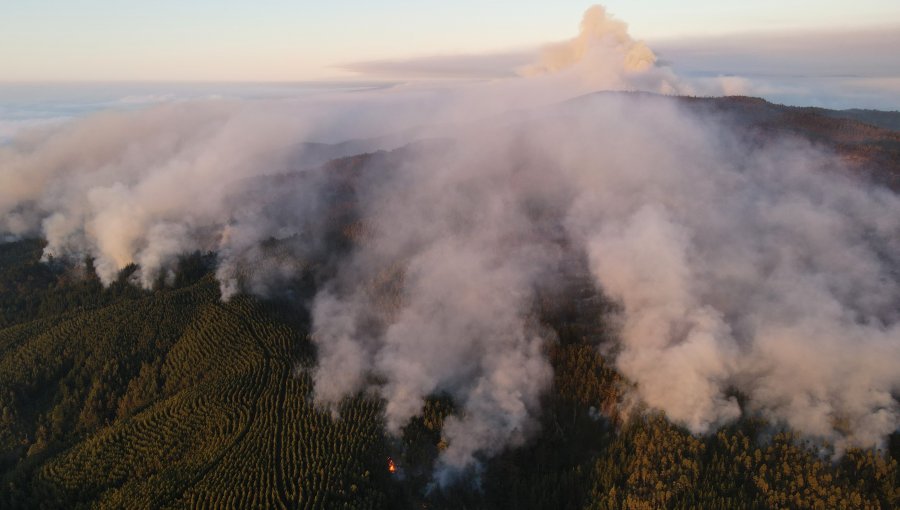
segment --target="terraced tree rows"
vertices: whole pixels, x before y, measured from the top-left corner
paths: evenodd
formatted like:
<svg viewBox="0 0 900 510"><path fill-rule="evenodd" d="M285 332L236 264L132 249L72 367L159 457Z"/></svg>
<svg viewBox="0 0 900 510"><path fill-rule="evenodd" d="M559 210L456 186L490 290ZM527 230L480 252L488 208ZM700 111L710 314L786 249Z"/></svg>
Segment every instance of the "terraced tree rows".
<svg viewBox="0 0 900 510"><path fill-rule="evenodd" d="M310 402L311 381L308 375L295 373L298 352L308 351L306 332L278 322L261 304L244 297L222 304L215 283L209 275L187 286L145 293L79 310L17 323L0 330L0 375L3 416L2 451L4 465L2 507L70 507L81 502L98 508L263 507L310 508L349 503L355 508L379 507L385 500L372 472L383 457L379 403L360 399L347 402L343 419L336 420Z"/></svg>

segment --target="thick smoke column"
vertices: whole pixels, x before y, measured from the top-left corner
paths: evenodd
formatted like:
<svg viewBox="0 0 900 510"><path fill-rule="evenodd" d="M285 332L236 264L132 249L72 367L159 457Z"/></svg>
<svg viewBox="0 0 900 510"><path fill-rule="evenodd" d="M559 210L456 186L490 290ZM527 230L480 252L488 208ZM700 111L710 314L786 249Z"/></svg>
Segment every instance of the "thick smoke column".
<svg viewBox="0 0 900 510"><path fill-rule="evenodd" d="M762 150L747 147L727 134L715 134L716 124L701 126L680 111L641 107L629 109L628 135L612 135L616 126L607 124L604 139L583 157L606 158L576 178L589 193L576 198L567 222L577 237L583 238L599 287L623 303L626 313L618 368L636 383L643 400L700 433L740 415L737 401L729 393L736 389L749 397L748 409L788 423L802 432L844 443L874 445L899 426L896 392L900 378L895 366L900 357L900 328L898 324L900 200L887 190L870 189L839 174L835 157L799 142L771 143Z"/></svg>
<svg viewBox="0 0 900 510"><path fill-rule="evenodd" d="M479 151L438 150L445 155L436 157L432 151L413 151L376 183L365 183L370 192L360 198L369 234L350 263L341 267L336 287L318 296L313 311L320 361L315 377L317 399L335 404L347 395L363 389L370 375L385 381L375 389L387 402L385 414L388 431L396 433L414 416L421 413L425 398L436 393L450 394L459 405L463 415L449 420L443 432L450 445L440 460L449 468L460 469L471 463L476 452L491 454L508 445L521 443L532 427L540 395L550 381L551 369L541 349L548 336L529 316L533 283L541 270L555 263L560 251L541 236L523 215L527 195L511 186L520 176L505 160L510 154L504 145L499 153L483 146ZM398 294L377 295L367 286L391 271L401 273L403 285Z"/></svg>
<svg viewBox="0 0 900 510"><path fill-rule="evenodd" d="M387 430L396 434L433 394L450 394L461 412L446 422L439 474L448 479L480 458L525 441L535 426L541 396L551 382L551 369L542 349L555 338L536 317L534 296L574 259L586 259L594 286L622 305L621 334L613 350L618 369L634 383L637 397L695 432L704 433L749 411L789 425L804 433L843 445L877 445L900 424L896 395L900 390L900 199L892 192L848 177L832 153L797 140L745 142L726 120L687 112L670 99L644 95L598 95L540 108L524 108L582 88L683 91L669 71L657 67L651 50L629 38L624 25L592 7L577 39L552 47L520 78L467 88L458 95L400 88L323 105L222 102L179 103L126 114L107 114L44 131L24 134L0 150L0 232L47 237L47 255L96 258L100 278L109 283L126 264L140 264L140 284L151 286L183 251L217 250L223 298L242 291L265 295L301 271L319 267L317 294L310 304L319 363L314 372L316 400L337 410L344 397L365 391L384 398ZM348 178L331 167L317 170L301 144L326 128L338 141L362 120L390 126L351 146L392 149L419 138L441 138L369 157L356 175L352 194L339 195L333 182ZM334 251L327 235L344 226L335 214L335 198L351 200L357 234L345 251ZM481 116L512 96L523 110L513 115ZM431 129L392 129L425 124Z"/></svg>
<svg viewBox="0 0 900 510"><path fill-rule="evenodd" d="M584 13L578 36L568 41L546 46L537 62L520 70L522 76L538 76L562 73L570 75L594 89L619 90L643 90L667 94L685 92L686 88L671 71L656 65L657 57L645 43L633 39L628 33L627 24L608 15L604 7L595 4Z"/></svg>

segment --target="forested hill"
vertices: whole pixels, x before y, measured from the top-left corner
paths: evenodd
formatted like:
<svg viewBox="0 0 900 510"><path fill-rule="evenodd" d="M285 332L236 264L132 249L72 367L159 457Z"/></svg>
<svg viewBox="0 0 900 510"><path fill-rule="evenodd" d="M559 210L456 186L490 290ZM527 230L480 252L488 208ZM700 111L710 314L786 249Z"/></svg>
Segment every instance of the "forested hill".
<svg viewBox="0 0 900 510"><path fill-rule="evenodd" d="M318 507L335 507L351 501L363 506L385 506L390 488L384 467L385 447L379 428L379 403L365 400L347 401L341 421L314 409L308 401L310 377L296 366L310 361L304 326L292 313L290 321L275 307L241 298L223 304L210 273L188 280L189 266L204 263L201 257L186 259L176 285L147 293L121 283L104 290L93 280L68 280L66 273L52 274L37 265L41 244L26 241L0 246L4 259L4 282L21 281L16 288L3 287L5 323L0 333L0 378L2 382L2 443L3 495L0 504L3 508L70 507L79 502L105 507L231 506L237 508L276 506L280 502L301 502Z"/></svg>
<svg viewBox="0 0 900 510"><path fill-rule="evenodd" d="M314 359L304 315L289 303L263 302L244 296L223 304L208 268L212 260L196 255L184 259L174 284L143 292L123 281L103 290L95 280L63 267L40 264L41 242L23 241L1 245L3 322L0 332L0 468L2 475L1 508L449 508L893 508L898 504L897 441L895 436L890 453L853 450L836 463L819 455L815 446L760 421L747 420L707 437L696 437L655 414L624 422L618 417L623 382L591 344L606 332L604 324L585 320L583 313L596 317L603 300L583 296L572 309L544 308L544 322L557 331L560 341L547 347L555 372L552 392L546 396L541 433L527 445L486 462L477 487L468 479L445 491L429 490L430 467L442 445L440 427L454 404L437 394L430 400L423 417L413 420L399 440L382 434L380 401L359 397L345 403L339 420L311 405L309 367ZM394 459L402 474L389 473L387 457Z"/></svg>
<svg viewBox="0 0 900 510"><path fill-rule="evenodd" d="M756 134L770 139L775 137L796 136L807 139L815 145L827 147L836 153L850 169L900 193L900 112L861 110L834 110L806 107L792 107L770 103L762 99L747 97L725 97L719 98L683 99L689 104L714 112L718 111L726 115L736 124Z"/></svg>
<svg viewBox="0 0 900 510"><path fill-rule="evenodd" d="M311 372L317 359L305 305L320 281L311 270L298 276L278 298L264 299L242 294L223 302L215 276L216 254L185 254L171 278L162 277L150 291L129 283L136 267L127 267L110 287L102 287L90 264L41 260L44 241L25 239L0 244L0 508L383 508L474 509L897 508L900 504L900 436L893 434L886 450L851 450L834 458L828 445L812 442L781 426L751 415L709 435L695 436L656 413L643 412L625 397L631 383L619 375L599 347L616 334L615 305L598 295L582 267L557 275L554 287L538 291L533 316L556 339L543 347L553 369L553 383L542 399L539 430L525 445L481 461L481 468L442 488L435 485L432 468L445 443L441 431L446 416L457 413L457 404L444 394L430 395L423 414L405 427L400 438L384 434L382 401L366 394L344 401L338 418L313 404ZM713 115L733 115L750 136L802 136L858 163L856 170L896 188L896 158L887 167L900 145L895 132L810 111L797 111L746 98L679 100ZM320 169L334 181L329 189L335 210L325 236L334 250L345 250L365 234L352 215L354 187L364 172L383 171L403 150L333 160ZM388 281L364 282L378 299L393 301L400 286ZM288 187L300 173L269 177Z"/></svg>
<svg viewBox="0 0 900 510"><path fill-rule="evenodd" d="M566 105L582 108L585 103L611 97L628 98L636 102L658 101L663 102L674 102L689 111L717 122L724 121L746 137L765 143L781 138L801 138L820 148L824 148L837 154L850 171L900 192L900 112L865 110L835 110L807 107L794 107L771 103L761 98L739 96L717 97L672 97L640 92L598 92L566 101Z"/></svg>

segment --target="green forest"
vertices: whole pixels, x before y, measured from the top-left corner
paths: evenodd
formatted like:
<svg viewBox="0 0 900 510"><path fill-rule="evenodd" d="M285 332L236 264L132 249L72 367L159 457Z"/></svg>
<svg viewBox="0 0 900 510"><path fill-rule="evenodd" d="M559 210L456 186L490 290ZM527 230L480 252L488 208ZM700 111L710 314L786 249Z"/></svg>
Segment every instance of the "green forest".
<svg viewBox="0 0 900 510"><path fill-rule="evenodd" d="M196 253L182 258L174 278L146 291L128 283L134 266L122 271L119 281L104 289L87 263L83 269L56 261L40 262L43 243L35 239L0 244L0 508L490 508L640 509L663 508L896 508L900 503L900 440L895 433L887 450L851 450L835 460L826 448L759 418L747 418L706 436L695 436L652 411L622 413L627 385L596 346L610 330L601 319L586 323L573 309L544 305L540 318L559 338L545 348L554 369L553 385L545 397L539 433L523 446L482 461L481 468L442 488L433 483L432 465L445 444L440 431L445 417L457 411L446 395L432 395L423 414L405 427L401 437L386 436L382 427L382 401L363 395L344 401L338 418L312 404L310 368L315 365L315 350L309 338L309 319L297 303L240 296L223 303L213 276L214 256ZM302 279L295 284L307 296L315 283Z"/></svg>

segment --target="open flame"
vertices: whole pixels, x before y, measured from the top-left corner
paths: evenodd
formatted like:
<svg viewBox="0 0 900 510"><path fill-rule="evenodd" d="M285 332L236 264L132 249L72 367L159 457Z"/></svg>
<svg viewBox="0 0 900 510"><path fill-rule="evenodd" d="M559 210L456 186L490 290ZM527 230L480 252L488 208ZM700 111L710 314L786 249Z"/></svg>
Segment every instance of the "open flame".
<svg viewBox="0 0 900 510"><path fill-rule="evenodd" d="M388 456L387 462L388 460L388 471L392 474L396 472L396 466L392 458Z"/></svg>

